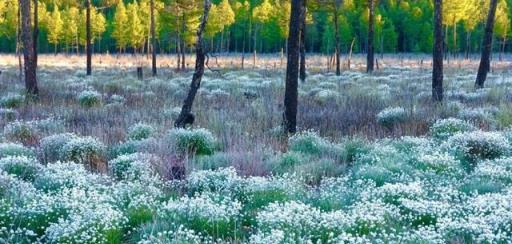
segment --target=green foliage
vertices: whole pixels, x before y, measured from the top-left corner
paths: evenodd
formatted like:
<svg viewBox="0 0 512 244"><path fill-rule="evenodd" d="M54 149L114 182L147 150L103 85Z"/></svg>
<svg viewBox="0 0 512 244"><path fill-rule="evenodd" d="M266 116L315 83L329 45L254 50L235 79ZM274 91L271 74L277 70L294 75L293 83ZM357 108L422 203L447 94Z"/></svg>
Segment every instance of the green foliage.
<svg viewBox="0 0 512 244"><path fill-rule="evenodd" d="M438 140L443 141L456 134L456 133L467 132L472 131L476 129L473 125L463 120L452 118L447 119L439 120L434 123L430 128L430 133L434 139Z"/></svg>
<svg viewBox="0 0 512 244"><path fill-rule="evenodd" d="M211 132L205 129L185 129L180 128L176 129L169 130L168 137L172 145L178 153L184 153L194 155L209 155L213 153L216 147L217 140Z"/></svg>
<svg viewBox="0 0 512 244"><path fill-rule="evenodd" d="M128 129L128 138L131 140L137 140L135 141L147 139L153 135L155 131L155 129L150 125L142 123L139 123L132 126Z"/></svg>
<svg viewBox="0 0 512 244"><path fill-rule="evenodd" d="M79 104L83 107L88 108L99 106L101 105L101 94L95 91L87 90L89 91L84 91L79 94L78 96L78 100Z"/></svg>
<svg viewBox="0 0 512 244"><path fill-rule="evenodd" d="M9 94L5 96L3 96L0 100L0 106L7 108L18 108L22 105L25 100L24 96L16 94Z"/></svg>

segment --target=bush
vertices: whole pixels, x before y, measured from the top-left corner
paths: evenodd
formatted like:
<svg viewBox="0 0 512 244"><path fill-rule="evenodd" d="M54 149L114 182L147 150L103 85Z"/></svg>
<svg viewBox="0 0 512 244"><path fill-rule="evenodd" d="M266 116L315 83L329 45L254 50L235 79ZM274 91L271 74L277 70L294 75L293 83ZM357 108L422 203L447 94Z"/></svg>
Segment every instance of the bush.
<svg viewBox="0 0 512 244"><path fill-rule="evenodd" d="M289 138L288 142L290 151L299 152L309 154L321 154L328 150L330 143L324 139L319 136L316 132L310 131L305 131L296 134Z"/></svg>
<svg viewBox="0 0 512 244"><path fill-rule="evenodd" d="M33 181L41 166L35 159L23 156L8 156L0 159L0 168L9 174L14 175L19 178L26 181Z"/></svg>
<svg viewBox="0 0 512 244"><path fill-rule="evenodd" d="M211 132L205 129L186 129L179 128L170 130L168 137L171 143L179 153L186 153L198 155L211 155L215 149L216 139Z"/></svg>
<svg viewBox="0 0 512 244"><path fill-rule="evenodd" d="M85 91L82 91L78 96L78 101L81 106L87 108L99 106L101 105L101 94L95 91L89 90Z"/></svg>
<svg viewBox="0 0 512 244"><path fill-rule="evenodd" d="M430 133L434 139L441 140L445 140L457 133L473 131L475 130L475 127L466 121L454 118L447 118L449 119L444 119L436 121L430 128Z"/></svg>
<svg viewBox="0 0 512 244"><path fill-rule="evenodd" d="M17 108L21 106L25 100L24 96L17 94L8 94L0 99L0 106L7 108Z"/></svg>
<svg viewBox="0 0 512 244"><path fill-rule="evenodd" d="M134 153L132 154L122 155L108 162L109 172L118 180L127 180L148 179L157 174L154 168L153 163L157 161L155 157L149 154Z"/></svg>
<svg viewBox="0 0 512 244"><path fill-rule="evenodd" d="M445 143L443 147L461 159L471 164L475 163L478 159L495 159L508 154L511 148L507 139L502 134L495 132L474 131L470 132L459 133L449 138Z"/></svg>
<svg viewBox="0 0 512 244"><path fill-rule="evenodd" d="M150 125L149 125L142 123L137 123L129 128L128 131L128 138L131 140L141 140L146 139L152 136L155 131L155 129Z"/></svg>
<svg viewBox="0 0 512 244"><path fill-rule="evenodd" d="M230 154L222 152L221 152L210 155L203 156L201 157L197 157L194 162L194 167L203 170L214 170L225 167L229 167L232 163L232 159Z"/></svg>
<svg viewBox="0 0 512 244"><path fill-rule="evenodd" d="M0 158L2 158L12 156L14 156L35 157L35 153L30 149L20 144L12 143L0 143Z"/></svg>
<svg viewBox="0 0 512 244"><path fill-rule="evenodd" d="M377 121L380 125L389 129L393 128L394 126L407 120L408 115L404 108L400 107L388 107L383 110L377 114Z"/></svg>
<svg viewBox="0 0 512 244"><path fill-rule="evenodd" d="M49 136L44 138L40 140L40 148L42 156L44 162L53 162L61 159L60 154L64 145L73 139L79 138L78 136L72 133L63 133Z"/></svg>
<svg viewBox="0 0 512 244"><path fill-rule="evenodd" d="M32 145L37 143L39 136L36 128L34 128L33 124L29 122L17 121L9 123L4 127L4 136L9 140L16 142L20 142L27 145Z"/></svg>
<svg viewBox="0 0 512 244"><path fill-rule="evenodd" d="M11 121L16 119L18 115L18 114L15 110L7 108L0 108L0 119L2 119L6 121Z"/></svg>
<svg viewBox="0 0 512 244"><path fill-rule="evenodd" d="M115 158L121 155L137 153L147 153L154 152L157 147L158 149L158 142L156 139L152 138L148 138L148 139L139 140L135 141L133 140L129 140L120 144L110 148L109 155L110 158Z"/></svg>
<svg viewBox="0 0 512 244"><path fill-rule="evenodd" d="M96 171L105 171L106 167L105 158L106 148L104 144L95 138L91 137L76 137L78 138L73 138L64 145L61 150L60 155L61 159L66 160L72 161L78 163L83 164L90 169Z"/></svg>

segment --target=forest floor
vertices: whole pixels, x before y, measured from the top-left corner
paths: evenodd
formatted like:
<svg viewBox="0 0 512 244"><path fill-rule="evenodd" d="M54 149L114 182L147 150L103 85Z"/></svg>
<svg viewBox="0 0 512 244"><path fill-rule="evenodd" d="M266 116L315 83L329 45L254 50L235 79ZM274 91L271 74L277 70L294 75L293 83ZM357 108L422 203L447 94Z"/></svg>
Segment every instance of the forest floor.
<svg viewBox="0 0 512 244"><path fill-rule="evenodd" d="M147 57L95 55L93 61L93 76L85 76L84 56L40 55L38 73L40 96L38 101L26 101L18 75L18 58L12 55L0 55L0 126L3 130L0 145L0 242L145 243L224 243L383 242L427 243L496 242L512 242L512 80L512 56L494 62L484 89L475 90L473 86L478 63L477 54L469 60L451 58L445 65L445 101L441 104L432 104L430 58L426 55L385 55L379 62L379 69L371 75L364 73L364 56L354 54L350 71L344 56L342 75L336 76L328 65L328 56L311 56L308 60L308 78L299 84L298 134L288 139L281 136L284 86L284 66L279 55L258 55L256 68L252 62L252 55L246 55L245 69L240 69L241 54L212 58L194 105L195 122L192 129L174 129L173 125L191 81L193 57L187 55L188 71L176 72L176 56L159 56L159 76L150 78L148 68L142 81L137 79L135 66L149 67Z"/></svg>

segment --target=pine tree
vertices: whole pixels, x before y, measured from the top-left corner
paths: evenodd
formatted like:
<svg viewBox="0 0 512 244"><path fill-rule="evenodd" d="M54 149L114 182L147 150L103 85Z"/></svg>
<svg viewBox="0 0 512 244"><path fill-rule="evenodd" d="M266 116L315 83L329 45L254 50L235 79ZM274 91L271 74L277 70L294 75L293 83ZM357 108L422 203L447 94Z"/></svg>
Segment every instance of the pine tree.
<svg viewBox="0 0 512 244"><path fill-rule="evenodd" d="M133 1L135 2L129 4L127 8L127 12L129 13L128 24L128 31L129 43L134 49L134 51L142 46L144 42L145 35L143 26L141 20L139 16L140 15L138 9L139 9L137 1Z"/></svg>
<svg viewBox="0 0 512 244"><path fill-rule="evenodd" d="M475 84L475 88L479 89L484 87L485 80L490 69L490 57L492 49L493 29L494 31L495 18L498 0L491 0L488 14L485 28L484 35L482 42L482 51L480 63Z"/></svg>
<svg viewBox="0 0 512 244"><path fill-rule="evenodd" d="M435 0L434 5L434 36L433 59L432 87L432 97L435 102L441 102L443 99L443 33L442 29L443 9L443 0Z"/></svg>
<svg viewBox="0 0 512 244"><path fill-rule="evenodd" d="M119 2L116 8L114 18L114 29L112 35L112 36L116 41L116 45L120 50L124 50L127 46L129 44L128 41L128 18L125 6L123 2L124 1L119 1Z"/></svg>
<svg viewBox="0 0 512 244"><path fill-rule="evenodd" d="M61 17L61 13L57 5L55 5L53 10L51 13L50 18L48 18L47 23L48 34L47 39L48 37L48 42L54 45L55 49L54 50L56 54L57 52L57 46L61 41L63 38L63 30L64 22Z"/></svg>
<svg viewBox="0 0 512 244"><path fill-rule="evenodd" d="M21 34L23 42L23 48L25 81L25 85L27 94L31 96L37 96L39 93L37 84L36 69L37 68L35 60L33 32L32 33L31 8L30 0L19 0L21 21Z"/></svg>

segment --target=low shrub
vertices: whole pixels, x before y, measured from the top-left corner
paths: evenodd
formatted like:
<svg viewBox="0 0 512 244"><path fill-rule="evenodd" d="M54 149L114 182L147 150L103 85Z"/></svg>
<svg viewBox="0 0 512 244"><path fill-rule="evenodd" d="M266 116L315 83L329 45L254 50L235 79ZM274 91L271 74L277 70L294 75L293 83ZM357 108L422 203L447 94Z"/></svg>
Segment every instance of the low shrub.
<svg viewBox="0 0 512 244"><path fill-rule="evenodd" d="M89 90L85 90L87 91L82 91L78 96L78 103L83 107L87 108L99 106L101 105L101 94L95 91Z"/></svg>
<svg viewBox="0 0 512 244"><path fill-rule="evenodd" d="M430 133L434 139L442 141L447 139L457 133L473 131L476 129L473 125L466 121L454 118L449 118L447 119L437 120L430 128Z"/></svg>
<svg viewBox="0 0 512 244"><path fill-rule="evenodd" d="M319 136L316 132L310 131L305 131L296 134L289 138L288 142L289 150L302 153L309 154L314 154L318 155L326 152L330 146L329 142Z"/></svg>
<svg viewBox="0 0 512 244"><path fill-rule="evenodd" d="M455 155L462 160L470 164L466 166L474 165L477 160L490 159L494 159L509 154L511 148L508 140L501 133L495 132L474 131L470 132L459 133L451 137L444 143L443 147L447 150Z"/></svg>
<svg viewBox="0 0 512 244"><path fill-rule="evenodd" d="M14 156L35 157L35 154L33 150L24 146L20 144L12 143L0 143L0 158L2 158L12 156Z"/></svg>
<svg viewBox="0 0 512 244"><path fill-rule="evenodd" d="M154 134L155 130L152 126L147 124L141 123L137 123L129 128L128 131L128 138L131 140L141 140L146 139L150 137Z"/></svg>
<svg viewBox="0 0 512 244"><path fill-rule="evenodd" d="M169 131L168 136L171 143L175 148L178 153L186 153L194 155L211 155L215 151L216 145L216 139L213 134L209 131L205 129L187 129L177 128Z"/></svg>
<svg viewBox="0 0 512 244"><path fill-rule="evenodd" d="M149 179L157 174L154 168L153 164L157 161L157 158L149 154L134 153L132 154L122 155L108 162L109 170L110 174L118 180L140 180Z"/></svg>
<svg viewBox="0 0 512 244"><path fill-rule="evenodd" d="M377 120L378 124L389 129L393 128L396 125L400 123L404 122L408 119L408 115L405 109L401 107L388 107L383 110L377 114Z"/></svg>
<svg viewBox="0 0 512 244"><path fill-rule="evenodd" d="M26 145L32 145L37 144L39 138L39 134L33 123L29 122L19 121L15 121L10 123L9 123L4 127L4 131L3 133L5 138L11 141L18 142L22 143Z"/></svg>
<svg viewBox="0 0 512 244"><path fill-rule="evenodd" d="M73 138L66 143L62 147L60 154L61 159L78 163L85 165L88 169L96 171L106 171L106 166L105 157L106 149L105 145L97 139L92 137L76 137L78 138Z"/></svg>
<svg viewBox="0 0 512 244"><path fill-rule="evenodd" d="M79 138L78 136L72 133L60 133L62 134L57 134L42 138L40 142L40 149L42 156L44 162L48 163L49 162L53 162L58 160L62 160L61 155L62 148L70 141L74 139Z"/></svg>
<svg viewBox="0 0 512 244"><path fill-rule="evenodd" d="M4 107L5 108L18 108L22 105L25 100L25 97L21 95L17 94L10 93L0 99L0 106Z"/></svg>
<svg viewBox="0 0 512 244"><path fill-rule="evenodd" d="M33 158L22 156L8 156L0 159L0 169L25 181L32 181L35 179L36 175L40 169L41 165Z"/></svg>

